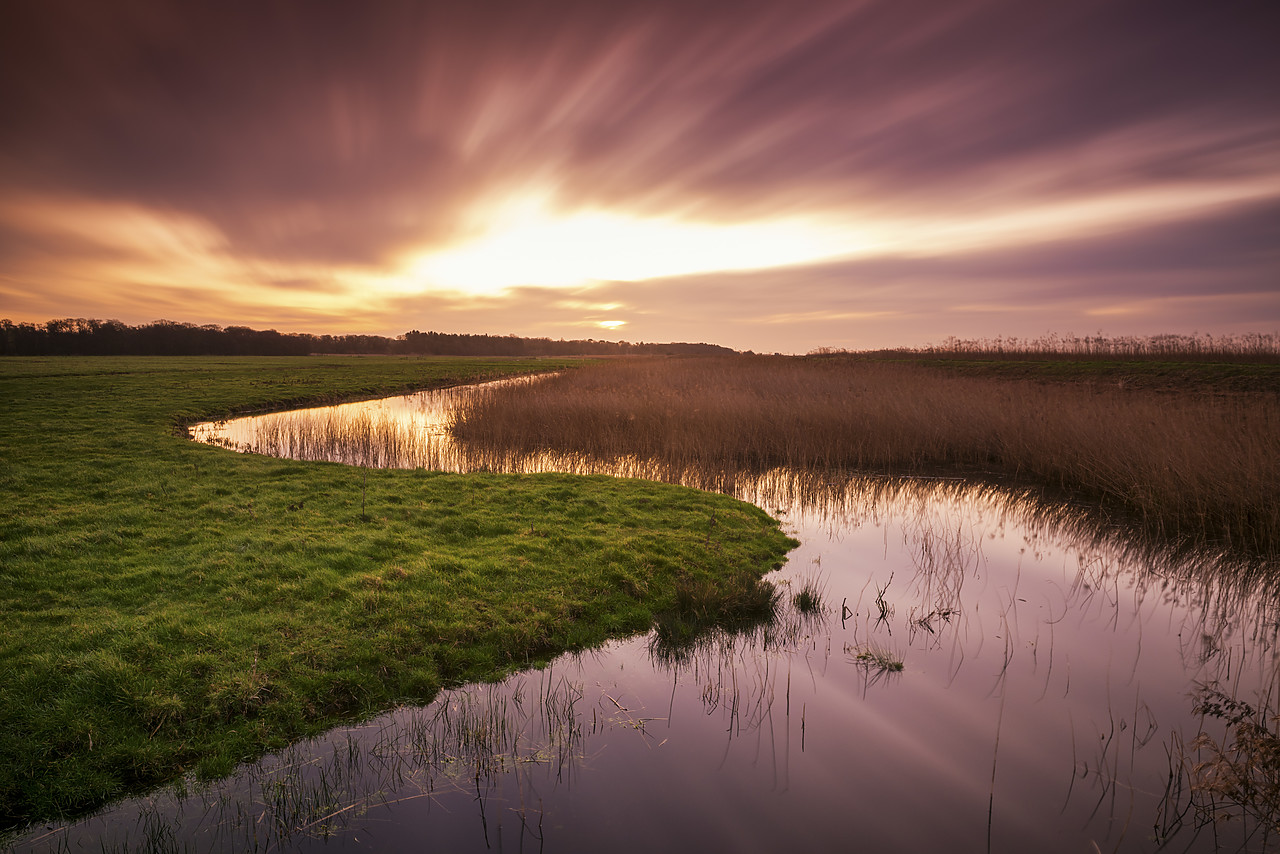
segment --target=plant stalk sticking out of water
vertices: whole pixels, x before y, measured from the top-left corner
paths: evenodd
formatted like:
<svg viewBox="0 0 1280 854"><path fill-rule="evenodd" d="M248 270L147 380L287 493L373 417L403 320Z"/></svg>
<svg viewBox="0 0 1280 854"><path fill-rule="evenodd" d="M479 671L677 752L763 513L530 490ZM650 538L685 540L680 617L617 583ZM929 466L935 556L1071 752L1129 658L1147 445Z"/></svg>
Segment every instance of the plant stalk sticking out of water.
<svg viewBox="0 0 1280 854"><path fill-rule="evenodd" d="M846 646L845 650L852 658L855 664L877 675L902 672L904 668L904 661L900 655L884 647L874 644L864 644L855 646Z"/></svg>
<svg viewBox="0 0 1280 854"><path fill-rule="evenodd" d="M1198 760L1189 765L1191 801L1199 818L1208 821L1220 821L1235 813L1255 822L1264 834L1280 833L1280 715L1234 698L1211 686L1205 686L1198 692L1193 712L1226 722L1226 731L1220 742L1202 731L1190 744Z"/></svg>
<svg viewBox="0 0 1280 854"><path fill-rule="evenodd" d="M893 608L885 600L884 595L893 579L893 574L891 573L890 577L883 588L877 586L877 592L876 603L879 613L877 624L881 622L887 623L893 614Z"/></svg>

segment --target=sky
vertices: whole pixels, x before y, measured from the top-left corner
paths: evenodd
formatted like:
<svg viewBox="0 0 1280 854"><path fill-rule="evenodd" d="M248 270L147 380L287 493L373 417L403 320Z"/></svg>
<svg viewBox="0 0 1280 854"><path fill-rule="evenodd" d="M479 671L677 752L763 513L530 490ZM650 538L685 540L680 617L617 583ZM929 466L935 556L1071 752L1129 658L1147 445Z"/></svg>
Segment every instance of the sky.
<svg viewBox="0 0 1280 854"><path fill-rule="evenodd" d="M1280 324L1280 6L1272 0L859 0L791 2L648 0L509 2L7 0L0 12L0 316L19 322L71 317L247 326L293 332L399 334L411 330L636 341L702 341L764 353L922 345L950 337L1276 333Z"/></svg>

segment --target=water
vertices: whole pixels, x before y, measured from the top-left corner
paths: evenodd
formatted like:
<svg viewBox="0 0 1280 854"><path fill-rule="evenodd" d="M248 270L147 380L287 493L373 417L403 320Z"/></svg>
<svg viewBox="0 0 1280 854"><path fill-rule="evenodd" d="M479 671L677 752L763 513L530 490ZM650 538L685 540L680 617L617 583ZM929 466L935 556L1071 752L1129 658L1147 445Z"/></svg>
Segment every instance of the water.
<svg viewBox="0 0 1280 854"><path fill-rule="evenodd" d="M1227 851L1275 848L1276 803L1229 785L1243 769L1256 782L1276 779L1279 742L1255 738L1253 752L1216 751L1202 736L1227 749L1244 730L1221 715L1198 713L1196 703L1234 697L1256 711L1275 707L1280 596L1241 569L1211 556L1172 557L1092 521L1085 509L1048 505L995 488L949 480L888 481L783 471L711 476L654 471L637 459L603 463L575 456L495 459L454 446L445 429L450 405L468 389L327 409L329 432L347 436L324 450L294 413L197 428L203 440L300 456L468 470L479 468L610 470L721 486L771 511L802 544L772 578L786 593L778 621L734 634L720 632L691 648L666 649L651 635L621 640L494 684L448 690L427 707L404 708L267 758L226 780L165 790L74 824L38 829L17 845L18 850L372 851L393 850L611 852L674 850ZM822 610L803 614L790 599L806 583L822 588ZM390 451L373 447L377 435L393 437Z"/></svg>

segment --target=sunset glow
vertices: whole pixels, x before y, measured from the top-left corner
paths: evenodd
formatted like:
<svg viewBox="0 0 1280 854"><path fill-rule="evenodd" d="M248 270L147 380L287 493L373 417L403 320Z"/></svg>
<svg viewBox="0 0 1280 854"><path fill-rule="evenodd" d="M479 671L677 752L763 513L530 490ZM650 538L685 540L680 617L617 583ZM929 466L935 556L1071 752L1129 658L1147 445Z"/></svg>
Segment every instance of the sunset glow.
<svg viewBox="0 0 1280 854"><path fill-rule="evenodd" d="M292 331L396 335L411 329L573 338L589 329L643 340L700 340L759 351L910 345L956 337L1105 331L1110 334L1275 331L1280 325L1280 67L1264 11L1238 6L1209 17L1149 0L1093 0L1034 9L1011 0L961 0L926 10L887 2L745 3L731 12L657 0L592 7L502 5L502 13L431 1L324 8L294 0L270 0L271 13L248 19L224 4L141 1L123 10L19 0L0 34L0 318L36 322L67 316L243 325Z"/></svg>
<svg viewBox="0 0 1280 854"><path fill-rule="evenodd" d="M425 289L446 288L473 294L495 294L517 286L570 287L605 281L629 282L702 273L799 265L849 254L860 247L856 231L795 220L717 225L668 219L648 219L599 211L583 211L559 216L537 202L519 202L495 213L487 232L459 246L428 254L415 263L410 276Z"/></svg>

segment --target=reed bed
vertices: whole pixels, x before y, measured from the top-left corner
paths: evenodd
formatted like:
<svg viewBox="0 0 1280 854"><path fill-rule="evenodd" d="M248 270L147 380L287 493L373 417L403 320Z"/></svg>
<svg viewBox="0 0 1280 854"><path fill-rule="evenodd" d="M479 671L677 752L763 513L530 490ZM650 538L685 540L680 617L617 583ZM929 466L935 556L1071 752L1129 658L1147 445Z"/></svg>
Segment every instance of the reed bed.
<svg viewBox="0 0 1280 854"><path fill-rule="evenodd" d="M878 354L909 353L942 356L960 356L976 358L1029 359L1060 358L1064 359L1103 358L1110 360L1242 361L1275 363L1280 360L1280 334L1254 332L1222 335L1202 333L1182 334L1160 334L1149 336L1123 336L1052 334L1034 338L1006 336L978 339L960 339L953 336L940 343L923 347L884 351ZM832 353L831 348L820 348L814 352Z"/></svg>
<svg viewBox="0 0 1280 854"><path fill-rule="evenodd" d="M1163 393L1091 384L958 376L920 365L869 360L741 357L614 362L570 372L530 387L504 388L470 398L455 415L452 433L472 447L503 451L577 453L600 459L641 458L678 470L762 470L773 466L902 474L947 472L1002 477L1064 491L1125 513L1126 521L1165 539L1216 543L1272 557L1280 552L1280 402L1274 394Z"/></svg>
<svg viewBox="0 0 1280 854"><path fill-rule="evenodd" d="M429 434L418 433L389 418L375 418L366 414L354 415L333 412L319 417L313 414L283 413L265 420L260 426L254 441L246 445L244 450L267 455L309 461L325 460L372 468L441 468L436 445L453 443L436 443Z"/></svg>

